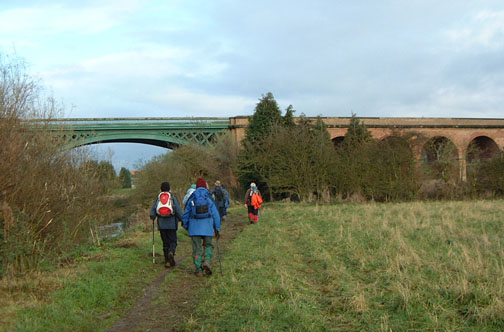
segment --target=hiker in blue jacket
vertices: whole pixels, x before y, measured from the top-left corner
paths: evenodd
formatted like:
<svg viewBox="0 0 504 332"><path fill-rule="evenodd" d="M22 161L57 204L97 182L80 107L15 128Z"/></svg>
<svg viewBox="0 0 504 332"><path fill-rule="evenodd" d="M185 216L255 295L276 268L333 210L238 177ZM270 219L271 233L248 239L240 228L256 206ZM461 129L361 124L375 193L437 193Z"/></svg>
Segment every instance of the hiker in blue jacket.
<svg viewBox="0 0 504 332"><path fill-rule="evenodd" d="M157 211L158 204L160 199L158 195L150 211L150 217L153 222L157 218L158 229L160 233L163 244L163 250L165 261L165 267L172 267L176 265L174 257L177 245L177 237L178 221L182 221L183 214L177 199L170 193L172 212L169 216L161 216ZM170 192L170 182L163 182L161 185L161 192Z"/></svg>
<svg viewBox="0 0 504 332"><path fill-rule="evenodd" d="M203 276L203 270L208 275L212 275L211 262L213 254L213 249L212 238L214 234L217 238L220 236L221 224L219 213L212 199L206 181L202 178L198 178L196 185L196 189L187 202L183 216L183 226L187 231L192 241L193 255L193 259L195 266L195 276ZM203 253L203 246L206 248Z"/></svg>

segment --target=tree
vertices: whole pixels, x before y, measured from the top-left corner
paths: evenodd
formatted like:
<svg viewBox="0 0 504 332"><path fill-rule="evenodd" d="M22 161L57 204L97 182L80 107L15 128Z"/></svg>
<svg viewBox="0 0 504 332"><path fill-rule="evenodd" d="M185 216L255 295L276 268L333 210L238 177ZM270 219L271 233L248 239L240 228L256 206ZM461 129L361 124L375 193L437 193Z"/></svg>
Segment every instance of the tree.
<svg viewBox="0 0 504 332"><path fill-rule="evenodd" d="M271 92L269 92L261 97L255 108L254 113L249 119L249 123L246 132L246 136L242 142L242 148L238 155L236 172L243 187L247 187L252 182L256 182L264 195L268 190L267 183L263 181L262 175L258 171L256 162L258 156L263 148L261 146L264 139L270 134L273 127L280 126L292 126L294 122L293 117L294 110L291 104L287 109L285 117L282 117L281 111ZM272 196L270 191L269 196Z"/></svg>
<svg viewBox="0 0 504 332"><path fill-rule="evenodd" d="M294 110L292 105L290 105L286 108L286 112L283 118L283 122L284 126L289 127L293 127L295 124L294 120L294 116L295 110Z"/></svg>
<svg viewBox="0 0 504 332"><path fill-rule="evenodd" d="M268 92L265 97L264 94L256 105L254 113L249 119L249 122L246 133L246 140L250 142L255 142L261 140L269 134L272 126L281 123L282 117L280 109L271 92Z"/></svg>
<svg viewBox="0 0 504 332"><path fill-rule="evenodd" d="M349 127L345 135L343 143L343 147L347 150L357 150L372 139L371 133L368 130L364 123L361 123L359 119L356 114L352 114L350 121Z"/></svg>
<svg viewBox="0 0 504 332"><path fill-rule="evenodd" d="M0 275L21 272L38 267L41 262L49 262L74 246L88 240L90 227L106 217L100 213L109 208L100 199L107 188L87 171L86 162L89 158L80 152L61 149L63 142L57 140L49 130L38 130L50 125L50 119L63 112L53 98L43 95L43 88L26 73L25 64L21 59L4 57L0 53L0 234Z"/></svg>
<svg viewBox="0 0 504 332"><path fill-rule="evenodd" d="M281 197L287 195L294 195L301 200L310 200L323 197L328 200L329 173L333 170L334 150L327 129L320 118L315 121L302 116L294 126L285 126L279 125L273 126L270 134L261 141L252 159L257 171L268 186L270 193Z"/></svg>
<svg viewBox="0 0 504 332"><path fill-rule="evenodd" d="M363 148L366 144L372 141L372 137L370 133L367 129L364 123L360 123L360 120L353 113L350 121L348 130L343 140L341 149L337 149L338 163L339 163L338 170L333 179L333 187L344 196L350 196L356 193L361 193L362 189L366 184L366 176L369 175L370 166L369 157Z"/></svg>
<svg viewBox="0 0 504 332"><path fill-rule="evenodd" d="M119 180L121 184L122 188L131 188L132 181L131 180L131 172L127 169L124 167L123 166L120 170L119 175Z"/></svg>

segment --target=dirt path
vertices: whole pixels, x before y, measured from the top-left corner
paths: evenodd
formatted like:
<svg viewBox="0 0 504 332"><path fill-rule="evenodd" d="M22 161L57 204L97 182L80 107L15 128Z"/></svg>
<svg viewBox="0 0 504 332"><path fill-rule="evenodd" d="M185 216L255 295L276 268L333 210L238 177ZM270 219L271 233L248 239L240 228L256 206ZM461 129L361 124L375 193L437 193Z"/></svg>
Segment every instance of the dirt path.
<svg viewBox="0 0 504 332"><path fill-rule="evenodd" d="M135 332L139 331L162 332L180 331L180 324L192 313L198 302L198 291L208 283L211 279L220 277L216 248L214 249L213 272L212 277L197 277L193 275L194 269L191 254L192 250L190 243L183 243L177 249L177 266L173 269L162 269L159 275L144 291L142 296L138 298L133 308L123 317L118 320L109 328L108 332ZM227 215L227 220L222 223L222 235L219 241L221 256L225 255L227 249L238 233L242 231L247 224L245 219L237 214Z"/></svg>

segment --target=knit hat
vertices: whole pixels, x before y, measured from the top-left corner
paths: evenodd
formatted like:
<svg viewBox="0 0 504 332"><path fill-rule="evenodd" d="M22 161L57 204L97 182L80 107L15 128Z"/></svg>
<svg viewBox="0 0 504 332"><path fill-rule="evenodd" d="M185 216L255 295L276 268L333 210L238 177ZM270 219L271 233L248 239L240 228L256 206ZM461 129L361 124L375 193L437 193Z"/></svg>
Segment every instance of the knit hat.
<svg viewBox="0 0 504 332"><path fill-rule="evenodd" d="M215 183L215 186L221 186L221 183L218 179Z"/></svg>
<svg viewBox="0 0 504 332"><path fill-rule="evenodd" d="M200 187L207 188L207 184L205 180L202 178L198 178L196 182L196 187L198 188Z"/></svg>
<svg viewBox="0 0 504 332"><path fill-rule="evenodd" d="M166 192L170 191L170 186L169 182L163 182L161 185L161 190L162 192Z"/></svg>

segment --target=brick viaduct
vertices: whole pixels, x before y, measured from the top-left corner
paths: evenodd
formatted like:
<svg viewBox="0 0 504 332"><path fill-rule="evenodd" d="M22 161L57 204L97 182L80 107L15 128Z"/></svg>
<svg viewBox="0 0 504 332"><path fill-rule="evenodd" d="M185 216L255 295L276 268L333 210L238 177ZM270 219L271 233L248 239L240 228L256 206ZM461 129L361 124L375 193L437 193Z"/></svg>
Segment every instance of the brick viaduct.
<svg viewBox="0 0 504 332"><path fill-rule="evenodd" d="M480 158L486 158L494 156L504 149L504 119L498 119L448 118L359 118L360 122L364 123L374 138L380 140L409 134L408 142L417 160L429 160L429 146L438 144L453 144L453 160L458 161L460 178L465 180L467 175L467 161L471 158L469 147L478 150ZM322 117L324 123L328 126L328 130L335 145L342 141L350 123L350 117ZM248 121L248 117L235 117L230 119L230 128L236 141L241 141L245 135L245 131Z"/></svg>

